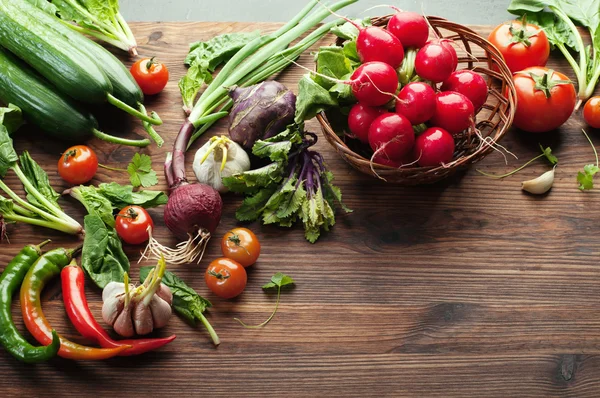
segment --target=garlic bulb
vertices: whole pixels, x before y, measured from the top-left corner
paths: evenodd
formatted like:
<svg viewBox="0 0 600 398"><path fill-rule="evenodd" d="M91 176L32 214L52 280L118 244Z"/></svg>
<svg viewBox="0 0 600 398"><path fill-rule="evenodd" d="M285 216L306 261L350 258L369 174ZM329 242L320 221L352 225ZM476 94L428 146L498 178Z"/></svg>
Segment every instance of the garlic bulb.
<svg viewBox="0 0 600 398"><path fill-rule="evenodd" d="M103 301L102 316L105 322L113 327L118 334L124 337L132 337L136 335L144 335L150 333L155 329L165 327L173 313L171 308L173 296L169 288L161 283L166 267L165 259L161 258L156 268L152 270L142 285L137 287L129 283L129 277L125 274L125 283L111 282L104 288L102 296Z"/></svg>
<svg viewBox="0 0 600 398"><path fill-rule="evenodd" d="M234 142L225 136L213 137L203 146L196 152L193 164L193 170L199 182L211 186L221 193L227 192L228 188L223 185L222 178L250 170L250 160L248 155L240 145Z"/></svg>
<svg viewBox="0 0 600 398"><path fill-rule="evenodd" d="M534 179L522 182L522 189L530 193L535 194L544 194L550 190L553 184L554 178L554 167L553 169L544 173L540 176Z"/></svg>

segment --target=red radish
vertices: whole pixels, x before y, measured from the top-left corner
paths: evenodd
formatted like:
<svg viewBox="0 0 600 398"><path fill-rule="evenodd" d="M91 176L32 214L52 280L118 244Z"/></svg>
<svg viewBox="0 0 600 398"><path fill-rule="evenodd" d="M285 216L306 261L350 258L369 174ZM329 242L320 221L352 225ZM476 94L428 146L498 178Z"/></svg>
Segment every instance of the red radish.
<svg viewBox="0 0 600 398"><path fill-rule="evenodd" d="M398 38L386 30L379 27L372 26L364 28L357 26L360 31L356 41L356 46L359 57L362 63L378 61L383 62L391 66L395 69L399 68L403 61L404 57L404 49L402 44Z"/></svg>
<svg viewBox="0 0 600 398"><path fill-rule="evenodd" d="M436 97L435 92L431 86L423 82L413 82L403 87L399 93L396 103L396 112L403 115L408 118L412 125L424 123L432 118L436 109Z"/></svg>
<svg viewBox="0 0 600 398"><path fill-rule="evenodd" d="M415 135L412 126L407 118L401 115L394 113L387 113L378 117L371 125L369 131L369 143L371 147L375 152L375 156L380 156L392 160L401 160L412 149L415 139Z"/></svg>
<svg viewBox="0 0 600 398"><path fill-rule="evenodd" d="M436 83L445 81L456 68L456 53L452 47L448 45L444 45L444 41L436 39L429 42L418 51L415 60L415 69L418 75L422 78Z"/></svg>
<svg viewBox="0 0 600 398"><path fill-rule="evenodd" d="M452 56L452 60L453 70L456 70L458 65L458 56L455 49L452 45L452 41L448 39L440 39L441 44L450 52Z"/></svg>
<svg viewBox="0 0 600 398"><path fill-rule="evenodd" d="M443 91L452 91L460 93L466 96L472 103L475 110L479 110L483 106L487 99L488 95L488 87L483 77L477 73L470 70L462 70L453 72L449 78L442 84L441 89Z"/></svg>
<svg viewBox="0 0 600 398"><path fill-rule="evenodd" d="M455 148L454 140L451 134L442 128L436 127L431 127L417 137L413 151L413 156L417 159L417 163L422 167L438 166L438 165L450 162L452 160Z"/></svg>
<svg viewBox="0 0 600 398"><path fill-rule="evenodd" d="M362 65L351 75L351 79L343 83L351 84L353 93L358 102L370 106L380 106L385 104L393 98L399 84L396 71L392 66L382 62L369 62Z"/></svg>
<svg viewBox="0 0 600 398"><path fill-rule="evenodd" d="M443 128L452 134L457 134L468 128L473 123L474 111L473 105L469 99L462 94L455 92L449 91L436 94L436 111L430 122L434 126Z"/></svg>
<svg viewBox="0 0 600 398"><path fill-rule="evenodd" d="M358 103L352 107L348 116L348 123L349 129L354 136L364 143L368 143L368 134L371 123L379 116L386 112L384 109L380 108L371 107Z"/></svg>
<svg viewBox="0 0 600 398"><path fill-rule="evenodd" d="M398 12L390 18L387 27L388 31L398 38L404 47L408 47L419 48L425 45L429 36L429 26L425 18L421 15L415 12L401 11L394 7L393 8Z"/></svg>
<svg viewBox="0 0 600 398"><path fill-rule="evenodd" d="M386 157L378 153L373 157L372 162L376 164L392 167L397 168L401 167L403 164L403 162L397 160L393 160Z"/></svg>

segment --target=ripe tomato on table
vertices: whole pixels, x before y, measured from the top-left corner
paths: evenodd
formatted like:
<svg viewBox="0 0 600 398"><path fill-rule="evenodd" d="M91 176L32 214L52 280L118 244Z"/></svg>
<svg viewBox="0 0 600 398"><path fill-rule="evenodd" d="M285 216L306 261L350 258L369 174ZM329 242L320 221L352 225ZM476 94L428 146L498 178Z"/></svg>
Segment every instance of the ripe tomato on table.
<svg viewBox="0 0 600 398"><path fill-rule="evenodd" d="M600 128L600 96L594 96L589 99L586 103L584 107L583 114L585 120L588 125L594 128Z"/></svg>
<svg viewBox="0 0 600 398"><path fill-rule="evenodd" d="M58 162L58 172L62 179L71 184L76 185L84 184L92 179L96 173L98 168L98 160L94 151L89 147L82 145L77 145L69 148L62 154Z"/></svg>
<svg viewBox="0 0 600 398"><path fill-rule="evenodd" d="M573 112L576 104L576 92L573 84L564 74L541 67L531 67L512 75L516 89L517 97L517 106L513 124L522 130L535 133L548 131L558 128L567 121Z"/></svg>
<svg viewBox="0 0 600 398"><path fill-rule="evenodd" d="M550 51L550 45L545 32L536 25L528 24L525 18L521 21L517 20L504 23L496 27L487 38L502 54L510 71L514 73L533 66L545 66L549 57Z"/></svg>
<svg viewBox="0 0 600 398"><path fill-rule="evenodd" d="M218 296L227 299L234 298L243 292L246 286L247 280L247 274L244 267L235 261L227 258L218 258L210 263L205 274L205 281L209 289Z"/></svg>
<svg viewBox="0 0 600 398"><path fill-rule="evenodd" d="M117 233L125 243L136 245L143 243L149 239L149 227L151 231L154 227L152 219L146 210L139 206L127 206L118 213L116 217L116 224L115 226Z"/></svg>
<svg viewBox="0 0 600 398"><path fill-rule="evenodd" d="M260 254L261 246L255 234L250 229L238 227L231 230L224 235L221 241L221 248L224 257L231 259L246 267L250 266L256 262Z"/></svg>
<svg viewBox="0 0 600 398"><path fill-rule="evenodd" d="M131 67L130 71L136 81L145 95L153 95L162 91L165 87L169 78L169 73L167 67L162 63L155 61L154 58L145 58L138 61Z"/></svg>

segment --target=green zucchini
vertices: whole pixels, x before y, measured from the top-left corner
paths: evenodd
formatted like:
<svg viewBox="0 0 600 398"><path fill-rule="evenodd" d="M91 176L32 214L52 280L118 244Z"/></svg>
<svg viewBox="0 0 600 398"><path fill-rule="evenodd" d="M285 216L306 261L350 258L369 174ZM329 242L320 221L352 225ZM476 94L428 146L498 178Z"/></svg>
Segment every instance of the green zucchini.
<svg viewBox="0 0 600 398"><path fill-rule="evenodd" d="M6 104L11 103L21 108L27 121L43 130L51 136L62 140L74 142L81 142L89 138L93 135L107 141L124 145L139 146L146 146L151 142L147 140L128 140L108 135L99 131L97 121L91 113L77 105L71 98L59 92L33 70L4 49L0 48L0 100Z"/></svg>
<svg viewBox="0 0 600 398"><path fill-rule="evenodd" d="M44 25L37 22L44 12L24 1L0 0L0 44L31 66L61 91L70 96L85 103L102 103L107 101L107 94L112 93L112 86L107 77L93 60L80 50L76 48L64 37L46 29ZM26 13L20 7L16 7L14 3L22 3L29 6L30 12Z"/></svg>
<svg viewBox="0 0 600 398"><path fill-rule="evenodd" d="M94 60L109 80L112 85L114 96L128 105L137 108L139 103L143 103L144 97L142 92L139 86L129 71L118 58L115 57L111 52L92 40L68 27L58 18L44 12L35 14L37 22L44 25L62 35L75 47L83 51ZM13 6L20 8L25 13L30 13L32 5L27 1L16 1Z"/></svg>

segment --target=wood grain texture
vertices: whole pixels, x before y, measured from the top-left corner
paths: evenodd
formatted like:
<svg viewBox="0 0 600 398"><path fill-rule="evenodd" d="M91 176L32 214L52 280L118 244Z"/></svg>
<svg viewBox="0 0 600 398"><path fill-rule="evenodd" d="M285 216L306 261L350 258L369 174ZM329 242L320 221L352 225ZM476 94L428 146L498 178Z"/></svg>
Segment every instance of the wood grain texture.
<svg viewBox="0 0 600 398"><path fill-rule="evenodd" d="M208 315L223 343L214 349L202 327L192 328L177 317L156 335L178 334L178 339L163 349L137 358L120 358L100 363L81 363L59 359L36 366L22 365L0 350L0 396L115 396L134 395L255 396L358 396L521 397L598 396L600 385L600 278L597 240L600 190L580 194L575 181L576 170L593 161L593 154L581 132L581 115L575 115L559 132L533 136L511 131L502 143L521 159L506 165L500 154L493 153L477 166L485 171L502 173L538 154L538 142L551 146L560 159L554 189L543 198L522 194L519 183L549 169L540 161L514 178L494 182L472 170L433 186L399 188L356 173L322 140L317 146L334 172L352 214L338 214L336 227L312 246L304 240L302 228L282 229L251 224L264 245L261 259L249 271L248 289L239 299L223 302L208 292L202 279L207 263L221 254L216 239L210 243L203 264L176 267L172 270L215 304ZM142 150L152 156L163 190L162 162L183 120L177 82L185 71L182 62L190 42L233 31L274 30L278 24L204 23L132 23L142 55L157 55L172 71L166 92L147 101L148 108L158 110L165 123L160 129L167 142L164 147ZM55 187L66 188L56 173L56 160L66 144L52 141L24 128L15 142L18 149L29 149L35 159L45 166ZM232 318L237 316L252 324L267 318L275 299L259 289L278 270L294 276L298 287L282 296L280 311L267 328L245 331ZM23 245L53 237L53 247L75 244L73 238L22 225L10 229L11 244L0 244L0 264L6 264ZM64 312L59 284L52 283L44 293L44 309L51 323L65 335L79 341ZM101 163L125 167L135 150L94 141ZM112 110L104 111L103 129L132 136L144 134L136 123ZM218 237L236 224L233 213L241 198L227 195ZM162 222L162 209L153 209L159 239L169 244L175 243ZM90 285L86 289L93 313L100 319L100 292ZM294 90L302 71L293 67L278 78ZM101 170L94 182L127 181L127 176ZM84 211L68 198L63 203L68 212L81 220ZM140 247L126 247L136 271ZM551 67L570 72L563 59L552 58ZM210 131L210 135L227 133L224 121ZM14 312L17 325L24 330L16 302ZM19 185L13 174L6 179L11 188ZM311 66L311 56L305 53L300 62ZM310 130L320 131L315 121L307 123ZM590 131L593 140L600 143L600 133ZM487 34L489 27L475 26L476 31Z"/></svg>

